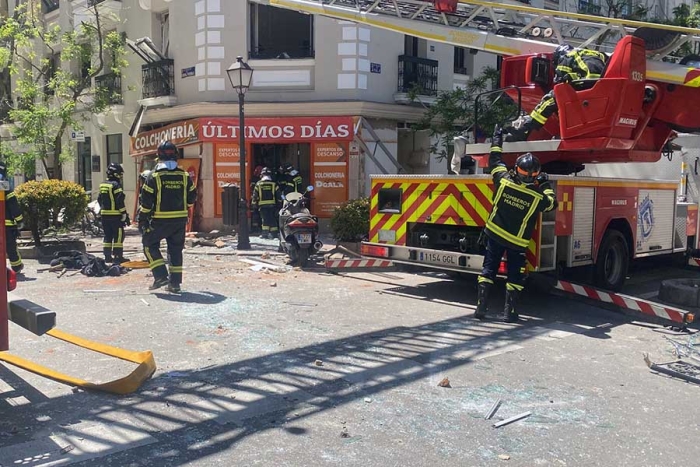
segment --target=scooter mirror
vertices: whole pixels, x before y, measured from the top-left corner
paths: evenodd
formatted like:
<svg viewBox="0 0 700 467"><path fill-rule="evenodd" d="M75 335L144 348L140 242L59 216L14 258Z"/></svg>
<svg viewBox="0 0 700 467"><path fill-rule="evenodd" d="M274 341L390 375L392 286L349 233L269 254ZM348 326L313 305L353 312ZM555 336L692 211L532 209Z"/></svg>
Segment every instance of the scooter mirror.
<svg viewBox="0 0 700 467"><path fill-rule="evenodd" d="M310 185L308 186L307 187L307 192L311 192L314 191L314 186Z"/></svg>

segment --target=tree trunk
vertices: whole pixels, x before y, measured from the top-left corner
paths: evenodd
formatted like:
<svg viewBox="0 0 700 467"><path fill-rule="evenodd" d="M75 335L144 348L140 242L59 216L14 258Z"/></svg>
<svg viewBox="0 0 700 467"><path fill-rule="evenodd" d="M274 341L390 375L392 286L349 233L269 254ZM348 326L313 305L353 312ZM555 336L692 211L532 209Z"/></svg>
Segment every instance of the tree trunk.
<svg viewBox="0 0 700 467"><path fill-rule="evenodd" d="M54 174L53 179L62 180L62 165L60 157L62 150L62 138L65 132L66 127L66 123L62 122L61 126L58 131L55 138L53 143L52 160L52 165L54 170Z"/></svg>

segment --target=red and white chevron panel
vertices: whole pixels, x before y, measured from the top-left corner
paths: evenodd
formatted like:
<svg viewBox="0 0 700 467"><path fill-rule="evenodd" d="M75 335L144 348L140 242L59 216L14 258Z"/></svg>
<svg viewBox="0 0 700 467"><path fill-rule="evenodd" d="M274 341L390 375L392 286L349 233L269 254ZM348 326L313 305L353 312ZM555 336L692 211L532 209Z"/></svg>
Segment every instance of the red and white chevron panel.
<svg viewBox="0 0 700 467"><path fill-rule="evenodd" d="M623 308L640 312L644 314L679 323L686 323L686 316L689 312L654 302L630 296L602 291L592 287L575 284L563 281L558 281L556 287L560 290L589 298L595 300L613 304Z"/></svg>
<svg viewBox="0 0 700 467"><path fill-rule="evenodd" d="M700 267L700 259L691 257L690 259L689 257L688 264L691 266L696 267Z"/></svg>
<svg viewBox="0 0 700 467"><path fill-rule="evenodd" d="M359 259L327 259L324 266L328 269L354 269L387 268L394 267L393 261L376 259L361 258Z"/></svg>

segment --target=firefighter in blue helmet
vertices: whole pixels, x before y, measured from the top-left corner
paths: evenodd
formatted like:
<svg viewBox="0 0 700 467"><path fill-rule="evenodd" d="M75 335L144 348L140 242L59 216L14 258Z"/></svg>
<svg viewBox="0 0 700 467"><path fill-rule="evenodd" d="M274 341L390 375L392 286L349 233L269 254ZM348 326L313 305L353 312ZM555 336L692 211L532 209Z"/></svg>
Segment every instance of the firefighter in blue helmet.
<svg viewBox="0 0 700 467"><path fill-rule="evenodd" d="M104 232L103 245L104 258L106 262L122 263L126 261L123 255L124 227L130 224L130 220L125 208L125 196L122 185L123 175L124 171L121 165L116 163L110 163L107 168L106 174L107 180L99 186L98 202L100 206L100 212Z"/></svg>
<svg viewBox="0 0 700 467"><path fill-rule="evenodd" d="M24 267L17 245L17 240L19 233L23 226L23 215L15 194L12 190L8 190L5 196L5 213L6 251L12 270L20 274ZM4 162L0 162L0 180L7 180L7 167Z"/></svg>
<svg viewBox="0 0 700 467"><path fill-rule="evenodd" d="M510 172L502 161L502 152L503 136L501 128L497 126L494 132L489 161L489 167L494 183L494 195L492 211L485 226L486 250L482 272L478 279L478 299L477 308L474 316L478 319L485 319L487 312L487 301L504 253L506 254L507 268L506 300L503 312L500 317L503 322L516 322L518 318L516 306L520 294L524 287L526 264L525 253L529 245L537 218L539 213L554 210L557 206L555 193L548 181L547 173L542 172L538 159L530 153L522 154L516 161L514 170Z"/></svg>
<svg viewBox="0 0 700 467"><path fill-rule="evenodd" d="M139 229L143 231L142 242L145 254L154 277L154 282L150 289L154 290L166 286L171 293L180 293L183 273L183 254L189 210L196 201L196 188L188 173L177 166L178 149L171 141L163 141L157 148L158 163L141 188L139 214ZM166 240L170 264L169 272L160 250L160 241Z"/></svg>
<svg viewBox="0 0 700 467"><path fill-rule="evenodd" d="M278 212L277 205L280 199L280 192L279 187L276 182L272 180L272 171L268 168L263 168L261 174L261 178L255 185L252 196L252 205L254 209L259 209L262 225L262 233L261 238L275 238L278 233Z"/></svg>

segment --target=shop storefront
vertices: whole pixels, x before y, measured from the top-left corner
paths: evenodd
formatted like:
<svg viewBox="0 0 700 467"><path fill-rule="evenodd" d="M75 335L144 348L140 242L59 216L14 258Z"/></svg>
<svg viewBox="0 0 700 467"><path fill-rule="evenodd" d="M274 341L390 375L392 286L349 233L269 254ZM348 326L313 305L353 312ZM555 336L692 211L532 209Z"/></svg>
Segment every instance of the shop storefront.
<svg viewBox="0 0 700 467"><path fill-rule="evenodd" d="M336 207L348 199L348 180L350 144L354 136L354 117L300 117L296 118L246 118L245 125L246 149L246 181L252 181L256 167L268 167L274 171L283 164L291 164L301 173L305 185L314 185L311 212L322 218L329 218ZM142 133L132 139L131 155L138 158L142 171L154 166L156 146L164 139L169 139L182 148L181 155L182 168L189 168L199 190L198 216L207 227L221 223L221 192L226 184L240 184L240 147L239 122L237 118L203 118L179 122L160 129ZM250 184L246 189L250 200Z"/></svg>

